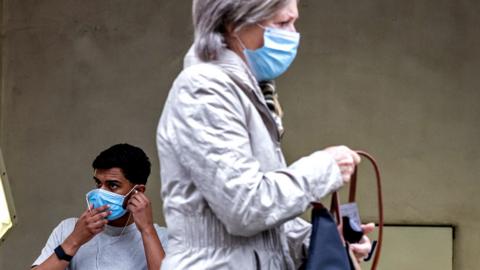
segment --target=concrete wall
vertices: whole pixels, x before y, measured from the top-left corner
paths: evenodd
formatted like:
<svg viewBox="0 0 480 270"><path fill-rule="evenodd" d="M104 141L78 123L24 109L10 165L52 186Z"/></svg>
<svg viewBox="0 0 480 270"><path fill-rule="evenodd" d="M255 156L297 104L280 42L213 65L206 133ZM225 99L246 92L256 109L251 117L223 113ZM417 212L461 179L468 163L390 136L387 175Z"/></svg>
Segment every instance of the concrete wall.
<svg viewBox="0 0 480 270"><path fill-rule="evenodd" d="M284 141L284 151L289 161L331 144L346 144L359 149L366 149L379 159L384 175L386 222L405 224L455 224L455 269L475 269L480 262L478 255L480 236L477 231L480 214L478 210L480 187L477 181L480 175L480 105L478 66L480 61L479 16L480 2L471 0L437 0L407 1L373 0L364 2L345 0L302 0L298 27L302 34L302 43L298 58L289 72L278 81L287 131ZM143 147L154 163L148 192L154 203L156 221L162 223L159 178L154 136L157 121L170 85L181 67L181 59L191 42L190 1L158 0L64 1L4 0L2 52L3 65L1 119L3 123L0 138L16 206L18 224L0 246L0 269L26 269L39 253L51 230L62 218L77 215L85 208L84 195L92 187L90 163L99 151L117 142L129 142ZM374 201L366 182L358 191L364 219L375 218Z"/></svg>

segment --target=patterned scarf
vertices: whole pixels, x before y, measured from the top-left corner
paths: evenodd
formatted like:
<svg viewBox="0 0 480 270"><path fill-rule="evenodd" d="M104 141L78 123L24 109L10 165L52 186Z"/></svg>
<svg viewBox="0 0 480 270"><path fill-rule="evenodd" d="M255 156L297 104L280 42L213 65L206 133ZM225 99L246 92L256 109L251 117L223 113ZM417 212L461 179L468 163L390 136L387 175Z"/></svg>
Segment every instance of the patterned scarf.
<svg viewBox="0 0 480 270"><path fill-rule="evenodd" d="M265 99L267 106L270 110L271 111L277 125L278 131L279 129L280 136L282 136L284 132L283 124L282 123L283 111L280 104L278 97L278 94L276 90L275 82L273 81L264 81L259 83L259 85L261 89Z"/></svg>

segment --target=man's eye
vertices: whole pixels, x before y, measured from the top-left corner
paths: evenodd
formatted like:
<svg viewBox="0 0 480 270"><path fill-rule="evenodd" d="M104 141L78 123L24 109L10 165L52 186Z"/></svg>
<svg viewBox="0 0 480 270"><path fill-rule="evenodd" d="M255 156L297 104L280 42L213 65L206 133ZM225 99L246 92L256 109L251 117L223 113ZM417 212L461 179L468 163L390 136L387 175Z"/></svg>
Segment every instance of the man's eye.
<svg viewBox="0 0 480 270"><path fill-rule="evenodd" d="M115 189L119 187L117 184L112 183L110 184L109 185L110 190L111 189Z"/></svg>

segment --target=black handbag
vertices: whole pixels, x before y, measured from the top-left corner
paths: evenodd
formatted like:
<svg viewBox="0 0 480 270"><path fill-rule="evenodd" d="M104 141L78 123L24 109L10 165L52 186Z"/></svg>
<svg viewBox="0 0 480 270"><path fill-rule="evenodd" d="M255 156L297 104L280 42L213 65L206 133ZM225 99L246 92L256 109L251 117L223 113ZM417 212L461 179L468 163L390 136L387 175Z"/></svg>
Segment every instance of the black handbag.
<svg viewBox="0 0 480 270"><path fill-rule="evenodd" d="M340 206L338 192L333 192L332 197L331 206L329 210L319 203L314 203L312 211L312 227L308 257L304 265L303 269L308 270L349 270L360 269L358 262L349 248L349 244L358 242L362 238L363 234L360 227L360 222L356 208L355 199L356 195L357 173L358 167L357 167L350 181L349 202L347 205ZM379 217L378 228L378 240L372 242L372 250L366 260L369 260L375 251L371 269L376 270L379 260L383 235L383 202L381 188L381 180L379 170L376 161L367 153L359 151L358 154L364 157L371 162L376 173ZM348 213L342 214L342 208Z"/></svg>

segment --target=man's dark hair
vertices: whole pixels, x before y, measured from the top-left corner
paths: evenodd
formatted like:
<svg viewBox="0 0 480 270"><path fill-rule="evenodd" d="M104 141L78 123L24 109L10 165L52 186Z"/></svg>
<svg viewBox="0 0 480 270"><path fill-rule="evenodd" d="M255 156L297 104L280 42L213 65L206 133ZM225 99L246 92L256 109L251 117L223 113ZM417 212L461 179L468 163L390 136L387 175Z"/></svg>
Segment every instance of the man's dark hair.
<svg viewBox="0 0 480 270"><path fill-rule="evenodd" d="M125 144L116 144L101 152L95 159L92 164L93 169L103 169L120 168L127 180L134 184L146 184L150 172L151 164L148 157L143 150L135 146L124 143Z"/></svg>

